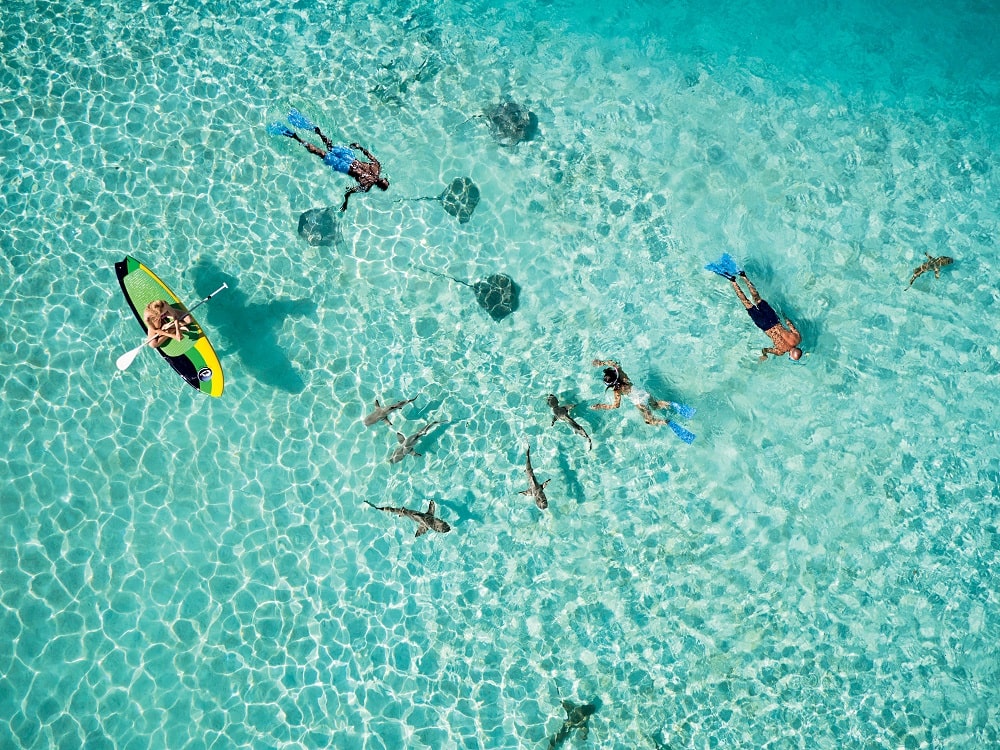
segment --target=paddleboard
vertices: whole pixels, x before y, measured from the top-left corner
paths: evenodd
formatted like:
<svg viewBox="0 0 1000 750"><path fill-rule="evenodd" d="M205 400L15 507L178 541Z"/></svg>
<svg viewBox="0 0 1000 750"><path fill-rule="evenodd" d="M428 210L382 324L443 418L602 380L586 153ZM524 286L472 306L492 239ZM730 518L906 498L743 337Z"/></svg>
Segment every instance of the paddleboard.
<svg viewBox="0 0 1000 750"><path fill-rule="evenodd" d="M193 319L188 331L184 332L180 341L171 340L156 350L187 383L204 393L214 397L221 396L224 388L224 377L220 361L210 342L199 324ZM141 327L143 335L148 335L143 316L147 304L156 300L164 300L177 309L187 311L186 307L170 288L147 267L131 256L126 256L122 261L115 263L115 271L123 293Z"/></svg>

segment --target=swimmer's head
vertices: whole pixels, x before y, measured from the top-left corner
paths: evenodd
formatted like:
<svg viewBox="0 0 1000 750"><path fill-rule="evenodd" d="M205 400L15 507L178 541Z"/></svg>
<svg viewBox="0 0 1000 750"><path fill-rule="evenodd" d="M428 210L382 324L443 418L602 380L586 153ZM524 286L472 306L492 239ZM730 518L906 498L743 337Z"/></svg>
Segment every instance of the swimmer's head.
<svg viewBox="0 0 1000 750"><path fill-rule="evenodd" d="M614 388L621 380L619 368L609 367L604 369L603 380L607 388Z"/></svg>
<svg viewBox="0 0 1000 750"><path fill-rule="evenodd" d="M801 358L803 353L801 349L797 347L793 347L789 352L789 356L793 361L797 361Z"/></svg>
<svg viewBox="0 0 1000 750"><path fill-rule="evenodd" d="M387 191L389 187L389 180L383 177L377 180L375 184L383 191Z"/></svg>

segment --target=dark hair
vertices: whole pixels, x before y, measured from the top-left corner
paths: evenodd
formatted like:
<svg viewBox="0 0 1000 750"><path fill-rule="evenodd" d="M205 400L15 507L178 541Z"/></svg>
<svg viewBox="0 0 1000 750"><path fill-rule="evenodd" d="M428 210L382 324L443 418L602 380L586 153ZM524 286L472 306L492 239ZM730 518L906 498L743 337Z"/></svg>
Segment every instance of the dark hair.
<svg viewBox="0 0 1000 750"><path fill-rule="evenodd" d="M389 187L389 180L383 177L376 181L376 185L385 192Z"/></svg>
<svg viewBox="0 0 1000 750"><path fill-rule="evenodd" d="M612 388L618 384L621 379L618 368L609 367L604 369L603 381L608 388Z"/></svg>

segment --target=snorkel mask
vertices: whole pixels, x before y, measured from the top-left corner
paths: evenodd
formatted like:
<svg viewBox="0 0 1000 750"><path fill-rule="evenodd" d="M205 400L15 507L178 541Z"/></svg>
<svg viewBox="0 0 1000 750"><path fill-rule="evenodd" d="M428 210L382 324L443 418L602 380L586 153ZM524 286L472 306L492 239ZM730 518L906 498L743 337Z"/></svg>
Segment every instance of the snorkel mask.
<svg viewBox="0 0 1000 750"><path fill-rule="evenodd" d="M620 372L618 368L609 367L604 369L603 380L606 386L606 390L611 389L618 385L621 381Z"/></svg>

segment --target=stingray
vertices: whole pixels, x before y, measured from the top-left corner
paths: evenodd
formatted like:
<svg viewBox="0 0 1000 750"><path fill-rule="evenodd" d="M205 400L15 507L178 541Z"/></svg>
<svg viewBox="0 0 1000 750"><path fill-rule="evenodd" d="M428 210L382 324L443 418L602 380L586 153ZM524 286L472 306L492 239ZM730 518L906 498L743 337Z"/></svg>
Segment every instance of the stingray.
<svg viewBox="0 0 1000 750"><path fill-rule="evenodd" d="M311 246L329 246L341 242L343 238L342 231L337 219L338 208L331 207L325 208L310 209L300 215L298 226L298 232Z"/></svg>
<svg viewBox="0 0 1000 750"><path fill-rule="evenodd" d="M557 733L551 737L548 746L550 750L561 747L567 738L576 730L579 739L585 740L589 733L589 719L597 711L598 707L594 702L581 705L577 705L564 699L561 703L567 716Z"/></svg>
<svg viewBox="0 0 1000 750"><path fill-rule="evenodd" d="M447 213L458 218L460 224L467 223L480 200L480 191L469 177L460 177L454 179L440 195L415 198L411 200L435 200L440 202Z"/></svg>
<svg viewBox="0 0 1000 750"><path fill-rule="evenodd" d="M505 99L487 110L483 114L488 120L494 136L501 145L512 146L523 141L531 141L538 133L538 119L536 115L525 107L509 99Z"/></svg>
<svg viewBox="0 0 1000 750"><path fill-rule="evenodd" d="M500 321L518 308L518 302L519 288L510 277L503 274L493 274L473 284L451 276L418 266L421 270L456 282L469 287L474 291L477 303L496 321Z"/></svg>

